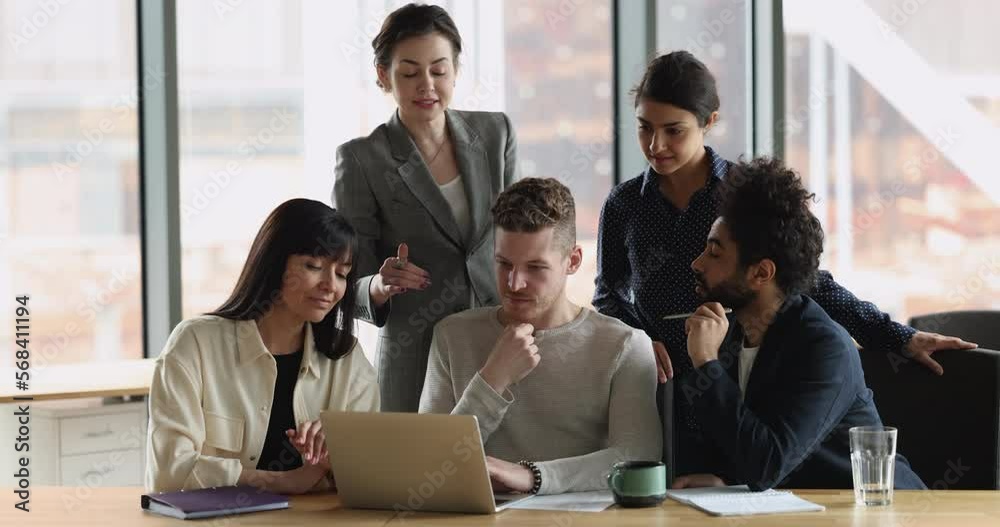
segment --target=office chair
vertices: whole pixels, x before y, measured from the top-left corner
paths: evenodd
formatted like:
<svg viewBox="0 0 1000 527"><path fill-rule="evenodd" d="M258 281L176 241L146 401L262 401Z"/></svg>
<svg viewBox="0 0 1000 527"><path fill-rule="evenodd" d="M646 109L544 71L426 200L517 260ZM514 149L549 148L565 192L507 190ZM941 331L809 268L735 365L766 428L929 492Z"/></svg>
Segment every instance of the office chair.
<svg viewBox="0 0 1000 527"><path fill-rule="evenodd" d="M961 337L979 344L980 348L972 350L951 350L936 352L933 356L944 368L944 376L938 376L900 352L862 351L861 356L867 385L875 393L875 402L885 425L898 428L898 451L907 457L915 471L931 489L1000 490L1000 350L1000 312L968 311L914 317L909 324L917 329Z"/></svg>
<svg viewBox="0 0 1000 527"><path fill-rule="evenodd" d="M946 312L917 316L910 319L909 324L916 329L923 331L939 333L946 335L960 337L967 341L974 342L984 349L1000 350L1000 311L987 311L960 311Z"/></svg>

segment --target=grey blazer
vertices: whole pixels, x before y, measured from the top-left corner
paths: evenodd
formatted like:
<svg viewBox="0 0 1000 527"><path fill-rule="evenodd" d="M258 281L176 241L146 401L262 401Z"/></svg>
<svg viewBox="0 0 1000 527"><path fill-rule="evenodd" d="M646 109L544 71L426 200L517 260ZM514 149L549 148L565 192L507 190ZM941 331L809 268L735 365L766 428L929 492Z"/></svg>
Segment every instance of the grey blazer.
<svg viewBox="0 0 1000 527"><path fill-rule="evenodd" d="M446 121L470 206L472 229L461 231L449 207L397 113L368 136L352 140L337 148L333 205L345 215L359 234L359 249L353 263L358 272L358 318L380 326L376 364L383 411L416 412L425 376L433 326L441 319L459 311L498 303L494 271L492 218L490 210L499 193L515 179L516 137L510 120L504 113L446 110ZM384 260L396 254L398 243L408 243L410 261L430 272L432 285L424 291L410 291L396 296L381 309L375 310L368 293L371 282Z"/></svg>

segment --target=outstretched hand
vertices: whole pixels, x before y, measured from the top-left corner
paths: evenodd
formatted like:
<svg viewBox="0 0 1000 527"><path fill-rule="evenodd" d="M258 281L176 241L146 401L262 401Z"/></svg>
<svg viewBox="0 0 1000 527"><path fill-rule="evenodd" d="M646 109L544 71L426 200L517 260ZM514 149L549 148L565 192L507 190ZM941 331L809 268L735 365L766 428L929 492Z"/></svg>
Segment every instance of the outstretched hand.
<svg viewBox="0 0 1000 527"><path fill-rule="evenodd" d="M938 375L942 375L944 371L942 366L930 356L936 352L941 350L960 349L971 349L978 348L977 344L965 341L960 338L947 336L936 333L917 331L904 347L904 354L923 365Z"/></svg>

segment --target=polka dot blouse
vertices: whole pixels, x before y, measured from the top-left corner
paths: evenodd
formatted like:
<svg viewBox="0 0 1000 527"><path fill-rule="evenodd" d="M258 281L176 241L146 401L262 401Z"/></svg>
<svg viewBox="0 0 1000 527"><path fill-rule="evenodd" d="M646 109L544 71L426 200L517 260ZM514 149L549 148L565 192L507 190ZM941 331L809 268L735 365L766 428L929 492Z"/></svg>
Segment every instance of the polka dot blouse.
<svg viewBox="0 0 1000 527"><path fill-rule="evenodd" d="M704 147L711 161L711 176L705 186L693 195L686 210L678 210L659 192L657 174L650 168L638 176L616 186L605 201L601 214L598 239L598 271L593 305L599 312L615 317L632 326L644 330L654 340L663 342L667 348L676 375L685 375L693 369L687 353L683 319L664 321L662 316L694 311L702 302L695 292L695 280L691 265L704 248L709 230L719 211L718 187L733 165L708 147ZM871 302L862 301L834 281L830 273L821 271L814 287L808 294L854 337L864 348L886 351L899 351L916 330L894 322ZM690 420L683 408L676 408L685 423ZM678 404L683 405L683 398L675 398Z"/></svg>

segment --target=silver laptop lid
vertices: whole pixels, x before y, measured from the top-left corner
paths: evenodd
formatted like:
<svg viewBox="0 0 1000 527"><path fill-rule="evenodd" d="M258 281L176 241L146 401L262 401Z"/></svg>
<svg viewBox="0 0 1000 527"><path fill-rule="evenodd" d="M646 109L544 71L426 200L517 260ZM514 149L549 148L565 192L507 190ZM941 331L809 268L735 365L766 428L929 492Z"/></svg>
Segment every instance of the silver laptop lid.
<svg viewBox="0 0 1000 527"><path fill-rule="evenodd" d="M337 482L338 492L345 506L357 508L390 509L400 511L425 511L491 513L496 511L477 421L474 416L400 413L335 412L327 410L321 416L332 468Z"/></svg>

